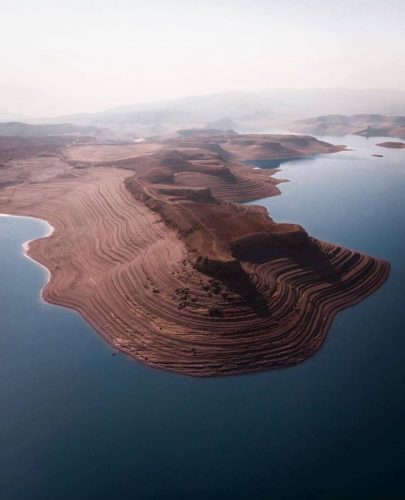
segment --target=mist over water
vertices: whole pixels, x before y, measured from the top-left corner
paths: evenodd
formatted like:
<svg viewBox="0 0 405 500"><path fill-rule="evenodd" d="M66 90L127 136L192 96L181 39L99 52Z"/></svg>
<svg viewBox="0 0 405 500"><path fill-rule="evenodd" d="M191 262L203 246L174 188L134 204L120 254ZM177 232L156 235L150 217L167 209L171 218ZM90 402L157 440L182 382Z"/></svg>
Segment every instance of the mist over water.
<svg viewBox="0 0 405 500"><path fill-rule="evenodd" d="M354 151L283 163L278 177L292 180L281 185L282 195L255 203L265 204L274 220L301 223L311 235L389 260L392 266L390 278L384 286L359 305L339 314L322 349L306 362L292 368L244 376L209 379L196 379L152 369L120 354L112 356L112 349L73 311L41 302L39 293L46 280L45 270L23 256L22 243L47 233L47 224L29 218L0 218L0 497L8 500L79 499L177 499L181 498L262 499L362 499L401 498L405 487L403 451L405 444L404 334L405 268L403 257L405 230L402 219L405 212L405 152L375 147L384 139L351 136L324 139L349 145ZM383 154L384 158L372 158L372 153Z"/></svg>

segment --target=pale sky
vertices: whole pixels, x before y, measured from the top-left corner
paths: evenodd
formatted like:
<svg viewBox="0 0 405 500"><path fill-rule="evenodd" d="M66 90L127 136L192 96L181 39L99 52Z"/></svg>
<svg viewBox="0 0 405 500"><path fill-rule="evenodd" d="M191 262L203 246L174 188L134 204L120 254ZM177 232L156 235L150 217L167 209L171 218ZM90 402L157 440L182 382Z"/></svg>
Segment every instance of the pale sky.
<svg viewBox="0 0 405 500"><path fill-rule="evenodd" d="M237 90L260 90L270 88L328 88L332 87L405 89L405 0L113 0L0 0L0 110L31 116L45 116L86 111L96 111L119 105L191 95Z"/></svg>

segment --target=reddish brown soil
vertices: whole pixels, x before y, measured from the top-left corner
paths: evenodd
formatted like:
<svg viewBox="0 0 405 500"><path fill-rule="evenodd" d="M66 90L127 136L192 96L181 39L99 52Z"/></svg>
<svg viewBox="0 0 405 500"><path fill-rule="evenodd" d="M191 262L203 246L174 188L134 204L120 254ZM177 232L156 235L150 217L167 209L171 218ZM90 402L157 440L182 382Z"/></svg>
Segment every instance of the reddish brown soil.
<svg viewBox="0 0 405 500"><path fill-rule="evenodd" d="M129 157L121 151L115 158L92 157L91 161L78 155L64 166L63 174L35 182L33 178L0 190L0 212L38 217L48 220L56 229L51 236L31 242L28 254L51 270L51 278L43 293L47 301L76 309L116 348L152 366L198 376L230 374L287 366L303 361L319 349L337 312L360 301L381 285L388 276L389 264L345 248L313 239L299 225L275 223L260 206L241 206L235 202L278 194L277 183L268 172L241 165L237 160L248 157L243 148L247 147L255 158L262 157L264 149L271 156L278 147L267 144L282 142L280 137L240 136L242 143L232 145L230 137L199 139L172 138L138 156ZM297 143L295 153L335 152L335 147L308 141L307 146ZM16 164L8 170L21 172ZM294 139L288 138L292 151ZM242 145L252 138L254 143ZM60 162L67 157L63 151ZM106 163L120 168L105 167Z"/></svg>
<svg viewBox="0 0 405 500"><path fill-rule="evenodd" d="M37 155L48 154L59 151L61 147L63 147L72 142L72 138L67 136L61 137L28 138L16 137L4 137L0 136L0 161L3 162L33 157Z"/></svg>

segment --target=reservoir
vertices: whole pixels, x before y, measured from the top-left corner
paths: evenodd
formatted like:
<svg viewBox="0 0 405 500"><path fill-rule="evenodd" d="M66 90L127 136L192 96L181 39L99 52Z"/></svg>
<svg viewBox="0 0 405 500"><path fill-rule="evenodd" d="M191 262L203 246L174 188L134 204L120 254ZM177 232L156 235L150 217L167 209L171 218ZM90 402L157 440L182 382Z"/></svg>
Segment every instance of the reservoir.
<svg viewBox="0 0 405 500"><path fill-rule="evenodd" d="M74 311L42 302L40 293L47 279L47 271L23 255L23 242L45 235L50 228L45 222L28 218L0 217L0 500L165 499L361 499L402 498L405 485L405 256L405 151L375 147L388 138L365 138L353 136L320 138L329 142L346 144L352 151L282 163L276 176L291 181L280 185L283 195L254 202L265 205L275 221L300 223L314 237L356 249L391 262L391 274L385 285L359 305L338 313L323 347L312 358L295 367L256 374L221 378L199 379L155 370L117 353ZM274 167L274 163L254 162L260 168Z"/></svg>

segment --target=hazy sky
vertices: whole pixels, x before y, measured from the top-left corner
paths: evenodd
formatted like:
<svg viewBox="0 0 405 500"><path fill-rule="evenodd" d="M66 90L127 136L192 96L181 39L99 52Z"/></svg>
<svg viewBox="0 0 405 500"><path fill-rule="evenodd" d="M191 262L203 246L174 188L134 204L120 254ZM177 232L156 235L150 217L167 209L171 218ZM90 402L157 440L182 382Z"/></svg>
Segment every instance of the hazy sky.
<svg viewBox="0 0 405 500"><path fill-rule="evenodd" d="M405 90L405 0L128 0L0 0L0 109L16 113L41 116L84 111L94 111L118 105L188 95L237 90L258 90L277 87L293 88L323 87L386 88Z"/></svg>

